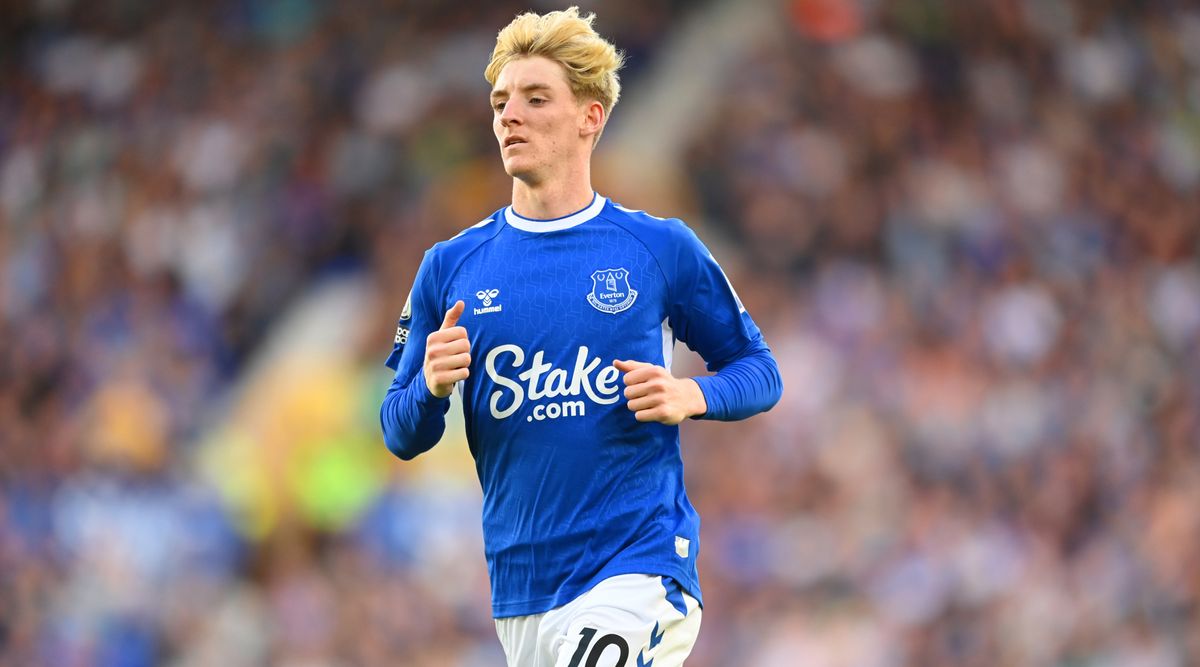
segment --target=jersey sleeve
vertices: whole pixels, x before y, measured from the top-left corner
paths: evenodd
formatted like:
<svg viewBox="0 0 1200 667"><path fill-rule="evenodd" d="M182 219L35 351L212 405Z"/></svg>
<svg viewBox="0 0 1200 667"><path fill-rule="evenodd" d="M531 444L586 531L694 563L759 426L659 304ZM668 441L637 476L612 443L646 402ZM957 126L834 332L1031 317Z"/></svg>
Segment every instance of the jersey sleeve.
<svg viewBox="0 0 1200 667"><path fill-rule="evenodd" d="M426 253L416 275L412 289L399 320L393 349L385 364L396 372L381 404L380 419L385 441L389 450L401 459L408 460L431 448L440 440L445 428L445 414L449 407L449 398L437 398L428 390L422 370L427 336L439 326L441 319L439 311L440 302L436 265L436 253L432 250Z"/></svg>
<svg viewBox="0 0 1200 667"><path fill-rule="evenodd" d="M729 280L713 256L691 229L680 223L680 232L676 237L672 276L668 280L671 295L667 320L678 339L700 355L713 375L694 378L705 396L708 411L697 418L721 420L738 420L769 409L781 398L782 382L778 367L757 326L745 308Z"/></svg>

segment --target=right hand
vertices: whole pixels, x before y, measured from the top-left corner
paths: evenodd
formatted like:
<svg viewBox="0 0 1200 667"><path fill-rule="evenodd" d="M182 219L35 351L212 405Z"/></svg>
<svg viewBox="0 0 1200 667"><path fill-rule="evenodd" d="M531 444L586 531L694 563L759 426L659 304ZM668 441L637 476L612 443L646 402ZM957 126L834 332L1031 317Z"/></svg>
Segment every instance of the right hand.
<svg viewBox="0 0 1200 667"><path fill-rule="evenodd" d="M470 353L470 344L466 329L456 324L466 308L464 302L459 300L447 311L440 329L429 334L426 343L423 371L429 391L437 398L445 398L451 394L456 383L469 377Z"/></svg>

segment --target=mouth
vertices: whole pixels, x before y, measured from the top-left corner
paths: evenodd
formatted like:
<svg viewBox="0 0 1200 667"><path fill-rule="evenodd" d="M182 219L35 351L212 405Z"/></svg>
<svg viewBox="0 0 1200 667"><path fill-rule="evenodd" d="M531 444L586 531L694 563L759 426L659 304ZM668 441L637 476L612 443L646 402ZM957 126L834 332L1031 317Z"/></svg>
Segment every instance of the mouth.
<svg viewBox="0 0 1200 667"><path fill-rule="evenodd" d="M504 149L514 145L526 143L526 140L521 137L517 136L510 136L505 139L503 145Z"/></svg>

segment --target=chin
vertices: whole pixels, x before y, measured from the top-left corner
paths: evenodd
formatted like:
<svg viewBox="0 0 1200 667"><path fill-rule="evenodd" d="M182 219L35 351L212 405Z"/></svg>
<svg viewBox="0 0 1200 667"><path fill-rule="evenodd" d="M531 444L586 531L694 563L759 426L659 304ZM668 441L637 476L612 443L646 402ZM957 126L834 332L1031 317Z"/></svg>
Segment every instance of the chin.
<svg viewBox="0 0 1200 667"><path fill-rule="evenodd" d="M510 177L527 181L531 179L534 175L534 169L528 165L523 163L519 160L505 160L504 165L505 171Z"/></svg>

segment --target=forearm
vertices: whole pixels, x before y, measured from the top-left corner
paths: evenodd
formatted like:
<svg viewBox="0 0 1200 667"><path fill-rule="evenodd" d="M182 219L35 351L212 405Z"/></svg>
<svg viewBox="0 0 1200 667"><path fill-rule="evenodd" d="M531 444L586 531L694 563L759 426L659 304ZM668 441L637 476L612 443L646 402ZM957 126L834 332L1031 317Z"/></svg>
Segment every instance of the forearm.
<svg viewBox="0 0 1200 667"><path fill-rule="evenodd" d="M423 373L418 372L406 386L394 381L384 398L380 412L380 419L386 445L391 452L403 460L410 460L419 454L431 448L440 440L445 428L445 414L449 407L449 398L435 398L426 386Z"/></svg>
<svg viewBox="0 0 1200 667"><path fill-rule="evenodd" d="M712 375L693 378L703 393L708 412L694 418L727 421L741 420L769 409L779 401L782 393L782 382L777 363L769 351L764 348L733 361Z"/></svg>

